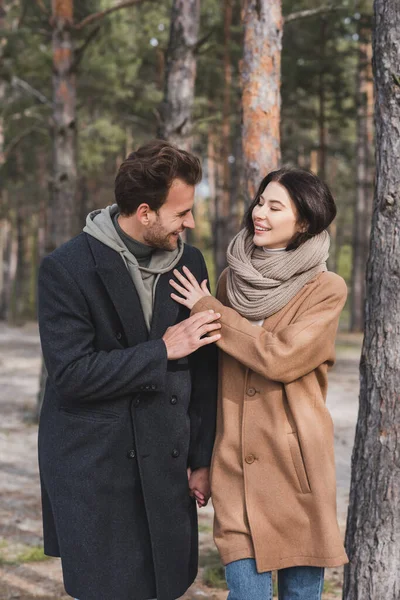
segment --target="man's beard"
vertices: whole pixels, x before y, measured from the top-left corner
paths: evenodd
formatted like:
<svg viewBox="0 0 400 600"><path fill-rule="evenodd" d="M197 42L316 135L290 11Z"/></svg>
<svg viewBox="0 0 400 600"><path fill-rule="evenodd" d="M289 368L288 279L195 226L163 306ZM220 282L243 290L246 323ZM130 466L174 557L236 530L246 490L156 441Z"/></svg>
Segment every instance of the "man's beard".
<svg viewBox="0 0 400 600"><path fill-rule="evenodd" d="M158 219L152 227L147 230L143 237L145 242L152 247L155 248L166 251L173 251L177 248L178 244L179 236L175 236L173 232L167 233L166 229L162 225Z"/></svg>

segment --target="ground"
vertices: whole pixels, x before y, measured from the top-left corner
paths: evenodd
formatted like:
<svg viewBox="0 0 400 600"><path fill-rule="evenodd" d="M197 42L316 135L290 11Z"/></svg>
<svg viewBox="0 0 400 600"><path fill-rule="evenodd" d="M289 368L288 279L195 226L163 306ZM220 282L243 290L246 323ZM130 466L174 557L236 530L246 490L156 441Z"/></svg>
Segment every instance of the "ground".
<svg viewBox="0 0 400 600"><path fill-rule="evenodd" d="M30 600L34 598L42 600L68 600L62 584L60 561L56 559L44 559L42 548L42 537L37 458L37 428L34 417L41 359L37 328L34 323L18 329L0 324L0 451L0 600ZM350 335L341 334L338 338L337 350L338 360L330 375L328 403L335 425L339 522L344 535L350 479L350 463L358 405L358 367L361 339ZM222 585L222 571L212 541L212 506L199 512L200 532L200 562L201 566L197 580L181 600L226 600L226 591L205 584ZM340 569L327 569L324 600L339 598L341 594L341 582L342 574Z"/></svg>

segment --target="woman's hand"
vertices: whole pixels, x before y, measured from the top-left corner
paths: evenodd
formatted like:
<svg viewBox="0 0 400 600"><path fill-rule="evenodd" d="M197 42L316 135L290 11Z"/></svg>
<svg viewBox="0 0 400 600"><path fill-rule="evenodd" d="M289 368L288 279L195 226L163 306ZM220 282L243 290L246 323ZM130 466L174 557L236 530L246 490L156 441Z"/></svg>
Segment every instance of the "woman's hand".
<svg viewBox="0 0 400 600"><path fill-rule="evenodd" d="M179 281L182 284L180 285L171 278L169 282L171 285L181 296L171 293L171 297L177 302L185 306L191 310L198 300L206 296L211 296L211 295L207 287L207 280L204 280L200 285L196 279L188 268L184 266L183 269L185 276L180 273L177 269L174 269L173 274Z"/></svg>

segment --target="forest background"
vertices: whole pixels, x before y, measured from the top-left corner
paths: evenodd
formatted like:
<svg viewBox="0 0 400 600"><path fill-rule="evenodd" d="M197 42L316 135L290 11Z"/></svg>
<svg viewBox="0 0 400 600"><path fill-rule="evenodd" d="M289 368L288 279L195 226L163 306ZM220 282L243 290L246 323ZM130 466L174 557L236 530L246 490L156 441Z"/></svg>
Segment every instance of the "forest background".
<svg viewBox="0 0 400 600"><path fill-rule="evenodd" d="M52 19L50 2L43 0L0 0L0 219L0 317L14 325L35 318L37 268L42 256L52 248L52 227L64 228L66 239L82 230L88 211L113 203L113 183L116 169L127 154L162 131L166 93L168 54L171 50L170 30L172 1L114 2L110 0L81 0L73 5L73 26L69 31L73 55L70 81L76 94L76 109L71 126L67 163L68 182L58 181L54 163L56 151L55 130L60 129L53 101L54 71L52 39L57 23ZM338 206L338 216L331 230L332 242L329 268L343 275L351 290L341 326L357 332L363 328L364 274L367 257L373 198L373 99L371 31L372 2L361 0L337 0L327 5L316 0L283 0L283 24L281 79L280 164L310 168L329 183ZM189 240L206 254L212 286L225 264L226 244L237 230L247 201L242 136L243 3L239 0L202 0L200 7L200 26L193 54L196 79L190 127L186 126L180 141L203 159L204 179L198 188L195 210L197 226ZM48 210L58 192L67 185L74 196L68 223L62 209L52 220ZM108 11L117 5L128 5L120 10Z"/></svg>
<svg viewBox="0 0 400 600"><path fill-rule="evenodd" d="M335 418L339 503L347 514L346 548L351 560L344 573L343 598L347 600L398 600L400 592L400 395L400 141L400 5L395 0L181 0L0 0L0 370L2 423L0 429L0 597L23 598L16 589L24 589L32 597L50 598L31 583L32 573L23 565L32 558L16 560L18 544L29 532L29 545L42 542L36 452L36 424L26 422L28 411L37 419L36 395L41 361L36 323L36 279L41 257L83 229L87 212L113 203L113 182L117 168L126 155L151 138L162 137L201 156L205 177L198 187L195 208L197 227L187 240L201 249L207 258L212 287L224 267L227 244L240 227L242 215L263 176L281 164L310 168L329 184L337 201L338 215L330 230L332 243L328 267L346 278L350 295L342 317L336 370L332 374L328 405ZM327 599L341 594L341 573L335 573L336 589L323 595ZM350 479L350 458L359 393L359 407ZM357 343L351 359L343 341ZM204 590L195 588L188 598L204 597ZM29 322L31 329L11 327ZM41 389L46 375L42 366ZM33 559L38 576L37 553Z"/></svg>

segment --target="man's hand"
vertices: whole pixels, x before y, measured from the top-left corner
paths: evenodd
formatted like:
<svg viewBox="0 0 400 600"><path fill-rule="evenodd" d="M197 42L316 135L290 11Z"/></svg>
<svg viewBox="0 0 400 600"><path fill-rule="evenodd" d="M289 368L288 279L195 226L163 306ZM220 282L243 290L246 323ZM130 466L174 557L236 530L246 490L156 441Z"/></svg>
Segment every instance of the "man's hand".
<svg viewBox="0 0 400 600"><path fill-rule="evenodd" d="M162 338L166 346L168 360L176 360L188 356L199 348L217 341L222 337L218 333L206 337L202 337L211 332L221 328L221 324L215 322L220 318L220 314L210 310L198 313L176 325L168 328Z"/></svg>
<svg viewBox="0 0 400 600"><path fill-rule="evenodd" d="M195 497L199 508L206 506L209 500L211 494L210 490L209 473L209 468L207 467L197 469L190 474L189 481L189 487L191 496Z"/></svg>

